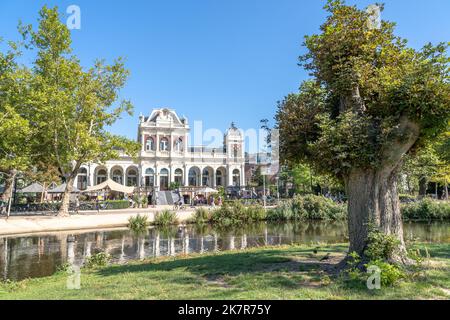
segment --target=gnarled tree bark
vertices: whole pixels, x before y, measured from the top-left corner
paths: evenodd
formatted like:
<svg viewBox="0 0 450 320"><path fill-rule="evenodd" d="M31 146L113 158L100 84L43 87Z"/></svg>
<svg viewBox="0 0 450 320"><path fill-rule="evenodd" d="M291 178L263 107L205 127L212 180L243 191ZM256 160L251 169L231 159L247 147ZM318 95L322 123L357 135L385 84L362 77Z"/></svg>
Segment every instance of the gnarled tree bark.
<svg viewBox="0 0 450 320"><path fill-rule="evenodd" d="M388 235L394 235L399 241L398 249L389 259L401 263L407 263L406 250L403 238L403 227L397 190L397 171L401 165L403 155L408 152L417 140L419 135L419 127L406 118L402 118L399 125L394 131L391 140L382 148L382 161L378 167L368 168L353 168L345 179L345 185L348 197L348 220L350 247L349 252L355 252L364 258L364 252L368 244L367 240L370 222L380 229L379 230Z"/></svg>

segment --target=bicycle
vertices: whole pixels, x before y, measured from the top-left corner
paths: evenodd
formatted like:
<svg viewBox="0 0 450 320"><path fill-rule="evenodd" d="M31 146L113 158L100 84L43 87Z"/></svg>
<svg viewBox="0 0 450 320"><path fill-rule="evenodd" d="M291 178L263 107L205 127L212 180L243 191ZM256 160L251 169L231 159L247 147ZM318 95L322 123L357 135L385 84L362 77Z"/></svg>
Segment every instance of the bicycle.
<svg viewBox="0 0 450 320"><path fill-rule="evenodd" d="M186 209L186 205L182 204L184 203L179 202L175 202L174 205L173 210L178 211L178 210L182 210Z"/></svg>

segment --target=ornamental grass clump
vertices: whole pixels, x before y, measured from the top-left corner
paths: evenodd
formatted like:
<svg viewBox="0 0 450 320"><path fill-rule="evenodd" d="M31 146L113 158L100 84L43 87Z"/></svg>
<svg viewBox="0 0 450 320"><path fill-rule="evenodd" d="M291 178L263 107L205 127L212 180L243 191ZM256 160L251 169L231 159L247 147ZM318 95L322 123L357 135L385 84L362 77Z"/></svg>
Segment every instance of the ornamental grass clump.
<svg viewBox="0 0 450 320"><path fill-rule="evenodd" d="M163 210L163 211L155 213L155 217L153 223L154 225L161 226L167 226L174 225L179 223L176 213L172 211L168 210Z"/></svg>
<svg viewBox="0 0 450 320"><path fill-rule="evenodd" d="M138 214L137 216L131 217L128 220L128 228L135 233L141 233L146 232L150 224L148 220L148 216L144 215L142 216Z"/></svg>

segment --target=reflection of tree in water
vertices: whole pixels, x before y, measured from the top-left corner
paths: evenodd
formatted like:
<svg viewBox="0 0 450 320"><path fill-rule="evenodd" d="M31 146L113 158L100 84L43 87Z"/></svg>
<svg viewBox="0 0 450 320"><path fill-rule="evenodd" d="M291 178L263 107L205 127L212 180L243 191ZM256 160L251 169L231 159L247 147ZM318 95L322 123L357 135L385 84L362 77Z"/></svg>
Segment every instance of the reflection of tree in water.
<svg viewBox="0 0 450 320"><path fill-rule="evenodd" d="M441 242L450 242L450 223L446 222L439 221L419 222L414 222L410 221L404 223L404 231L406 240L410 241Z"/></svg>

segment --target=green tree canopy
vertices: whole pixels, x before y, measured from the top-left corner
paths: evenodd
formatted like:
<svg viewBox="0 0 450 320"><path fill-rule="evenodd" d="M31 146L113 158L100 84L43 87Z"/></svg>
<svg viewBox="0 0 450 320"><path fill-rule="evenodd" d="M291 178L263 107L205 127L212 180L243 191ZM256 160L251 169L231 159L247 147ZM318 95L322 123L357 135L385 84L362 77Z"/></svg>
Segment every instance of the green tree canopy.
<svg viewBox="0 0 450 320"><path fill-rule="evenodd" d="M21 26L20 30L29 48L34 49L37 54L33 64L33 79L32 83L33 105L28 111L28 117L36 128L36 137L40 143L34 152L40 154L39 161L48 165L56 167L67 182L67 188L59 215L67 215L69 196L75 178L82 163L91 162L101 162L119 157L121 151L132 156L136 156L139 146L126 138L108 133L107 128L120 118L123 113L132 114L132 104L124 99L116 105L120 91L124 86L129 74L120 58L111 65L107 65L104 61L96 61L93 67L86 70L81 66L80 62L72 53L70 32L60 20L57 8L43 7L39 14L39 25L36 31L31 25Z"/></svg>
<svg viewBox="0 0 450 320"><path fill-rule="evenodd" d="M31 165L31 142L34 138L32 132L29 121L24 116L22 111L29 103L29 88L30 72L26 68L19 66L16 60L20 53L16 44L10 42L10 48L6 53L0 52L0 172L4 175L5 186L5 190L2 196L2 201L8 201L11 197L12 187L12 183L18 170L25 170Z"/></svg>

